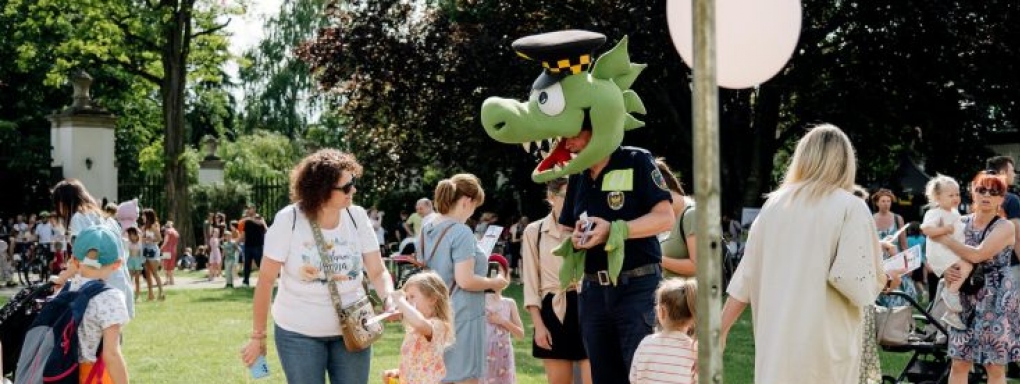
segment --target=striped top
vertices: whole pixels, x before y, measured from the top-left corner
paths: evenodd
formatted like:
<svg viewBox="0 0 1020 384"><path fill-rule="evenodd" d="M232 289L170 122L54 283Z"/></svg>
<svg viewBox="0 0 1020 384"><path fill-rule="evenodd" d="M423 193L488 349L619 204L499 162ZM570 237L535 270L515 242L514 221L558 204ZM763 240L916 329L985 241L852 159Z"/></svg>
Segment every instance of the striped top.
<svg viewBox="0 0 1020 384"><path fill-rule="evenodd" d="M634 384L693 384L697 382L696 366L697 362L697 346L694 340L682 332L668 331L647 336L640 344L635 353L630 373L630 382Z"/></svg>

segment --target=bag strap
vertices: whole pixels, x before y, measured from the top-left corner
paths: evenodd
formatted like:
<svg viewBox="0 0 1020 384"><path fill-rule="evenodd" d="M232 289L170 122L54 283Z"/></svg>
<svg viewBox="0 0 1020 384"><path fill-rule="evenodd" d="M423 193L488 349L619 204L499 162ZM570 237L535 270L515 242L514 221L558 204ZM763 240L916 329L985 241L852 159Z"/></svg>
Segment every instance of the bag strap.
<svg viewBox="0 0 1020 384"><path fill-rule="evenodd" d="M996 223L999 218L997 215L992 217L992 218L986 226L982 233L981 237L979 241L979 244L984 241L989 231L992 227L994 223Z"/></svg>
<svg viewBox="0 0 1020 384"><path fill-rule="evenodd" d="M680 220L678 221L678 225L680 230L681 238L685 245L687 244L685 232L683 226L683 220L686 214L692 207L688 204L685 208L683 212L681 214Z"/></svg>
<svg viewBox="0 0 1020 384"><path fill-rule="evenodd" d="M447 233L456 223L451 223L444 228L441 232L439 236L436 241L436 245L433 249L428 258L423 262L417 259L417 256L415 256L414 264L418 266L427 268L429 263L434 257L440 243ZM424 253L425 250L424 231L423 229L420 234L419 244L421 248L419 252L415 252L418 254Z"/></svg>
<svg viewBox="0 0 1020 384"><path fill-rule="evenodd" d="M320 256L323 269L332 262L327 254L327 249L320 226L314 220L309 220L310 225L315 239ZM327 278L326 284L329 291L334 309L338 316L341 322L346 321L346 316L342 309L343 309L342 298L336 285L331 279Z"/></svg>
<svg viewBox="0 0 1020 384"><path fill-rule="evenodd" d="M542 233L544 222L544 220L539 222L537 237L535 244L535 256L538 262L536 265L536 269L539 271L538 276L538 287L540 291L542 286L541 281L541 247Z"/></svg>

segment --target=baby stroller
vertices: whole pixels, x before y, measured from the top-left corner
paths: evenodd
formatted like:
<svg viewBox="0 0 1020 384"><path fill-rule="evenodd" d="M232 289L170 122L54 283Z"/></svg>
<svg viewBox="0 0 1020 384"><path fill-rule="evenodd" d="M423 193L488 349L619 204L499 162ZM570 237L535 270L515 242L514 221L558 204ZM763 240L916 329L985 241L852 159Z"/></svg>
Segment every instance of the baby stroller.
<svg viewBox="0 0 1020 384"><path fill-rule="evenodd" d="M884 376L883 381L890 384L907 383L930 384L944 384L948 382L951 365L951 360L948 356L948 326L940 320L946 312L946 307L941 295L945 282L940 282L934 300L925 308L910 295L901 291L892 291L884 294L902 298L909 303L909 306L890 308L891 313L905 310L911 313L912 320L906 329L886 330L880 316L876 318L878 330L878 341L883 351L898 353L910 353L911 357L897 377ZM986 382L983 368L976 364L969 378L969 383L981 383ZM905 337L886 337L891 334L898 334Z"/></svg>
<svg viewBox="0 0 1020 384"><path fill-rule="evenodd" d="M53 292L53 284L48 282L30 286L22 289L6 304L0 310L0 342L3 346L3 352L2 356L3 368L2 377L13 373L17 365L25 335L41 309L46 300Z"/></svg>

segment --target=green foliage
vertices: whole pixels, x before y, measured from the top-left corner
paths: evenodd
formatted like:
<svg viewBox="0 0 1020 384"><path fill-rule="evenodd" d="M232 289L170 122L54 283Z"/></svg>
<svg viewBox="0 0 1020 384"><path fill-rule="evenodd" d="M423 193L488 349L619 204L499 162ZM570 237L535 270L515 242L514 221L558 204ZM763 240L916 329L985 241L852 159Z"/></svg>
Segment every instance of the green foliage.
<svg viewBox="0 0 1020 384"><path fill-rule="evenodd" d="M491 190L497 174L507 174L513 186L528 186L520 174L531 170L534 162L514 147L496 144L486 138L477 121L478 107L487 95L524 96L540 68L515 56L509 42L528 34L568 28L602 31L612 42L629 35L632 60L650 65L633 87L647 107L646 128L629 132L624 144L641 146L666 157L683 175L693 176L690 73L672 47L663 11L666 0L644 2L448 0L409 4L398 0L337 2L325 14L329 24L297 52L308 62L321 87L336 97L336 109L345 119L344 143L375 172L373 188L427 190L420 173L426 166L437 166L445 176L464 169L479 175ZM991 133L1015 132L1020 115L1014 99L1020 85L1020 53L1009 45L1020 37L1020 25L1006 21L1020 17L1020 9L1009 1L924 3L919 1L885 0L874 2L805 0L803 28L794 57L780 74L756 89L720 93L720 136L724 210L759 203L763 193L773 188L777 152L791 144L812 124L829 121L844 129L858 148L861 184L888 184L901 151L927 159L928 171L959 175L978 169ZM518 201L538 202L541 195L532 193Z"/></svg>
<svg viewBox="0 0 1020 384"><path fill-rule="evenodd" d="M242 216L244 209L251 201L252 188L249 184L238 182L231 182L205 185L192 185L189 189L189 194L194 201L192 223L201 223L206 219L206 215L211 212L224 212L228 218L237 218Z"/></svg>
<svg viewBox="0 0 1020 384"><path fill-rule="evenodd" d="M246 103L241 121L244 132L250 133L260 129L281 133L294 140L310 134L314 139L324 139L318 132L334 130L338 121L318 116L325 111L323 102L327 96L315 93L315 85L310 75L308 65L293 56L292 49L301 42L313 36L314 32L326 23L319 13L328 1L324 0L296 0L284 2L278 14L268 19L265 25L267 36L255 47L245 52L240 70L240 77L246 96Z"/></svg>
<svg viewBox="0 0 1020 384"><path fill-rule="evenodd" d="M222 142L217 152L219 157L226 161L225 168L225 179L231 183L240 181L251 182L256 179L267 178L286 178L290 170L301 158L303 153L297 144L280 133L262 131L258 131L252 134L240 136L234 142Z"/></svg>
<svg viewBox="0 0 1020 384"><path fill-rule="evenodd" d="M139 167L144 178L162 177L164 173L165 163L165 153L164 149L163 138L159 138L140 150L138 159ZM188 177L189 184L196 184L198 181L198 174L199 166L202 156L194 147L188 147L182 155Z"/></svg>

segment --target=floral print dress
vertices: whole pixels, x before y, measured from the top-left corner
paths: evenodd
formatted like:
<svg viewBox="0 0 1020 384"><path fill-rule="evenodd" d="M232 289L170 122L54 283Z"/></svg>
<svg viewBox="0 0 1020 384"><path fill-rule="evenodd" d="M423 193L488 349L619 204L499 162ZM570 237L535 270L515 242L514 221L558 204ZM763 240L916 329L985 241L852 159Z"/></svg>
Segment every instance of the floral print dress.
<svg viewBox="0 0 1020 384"><path fill-rule="evenodd" d="M487 384L511 384L516 383L514 354L510 332L501 326L492 324L486 321L487 335L487 371L482 383ZM516 305L512 298L503 298L495 303L487 302L486 309L505 319L511 319L512 313L512 306Z"/></svg>
<svg viewBox="0 0 1020 384"><path fill-rule="evenodd" d="M951 329L949 336L949 356L955 359L959 359L979 364L1005 365L1006 363L1020 361L1020 315L1020 296L1017 289L1017 284L1009 270L1010 260L1013 256L1013 246L1008 246L992 258L982 263L984 267L985 286L973 295L960 294L963 310L960 315L967 326L966 330ZM984 228L973 228L973 214L964 219L966 225L964 232L967 245L976 246L980 244ZM1005 220L996 220L992 226L1002 225Z"/></svg>
<svg viewBox="0 0 1020 384"><path fill-rule="evenodd" d="M408 328L401 348L400 384L439 384L446 374L443 355L448 336L441 321L437 319L429 319L433 329L433 336L430 340L423 335Z"/></svg>

